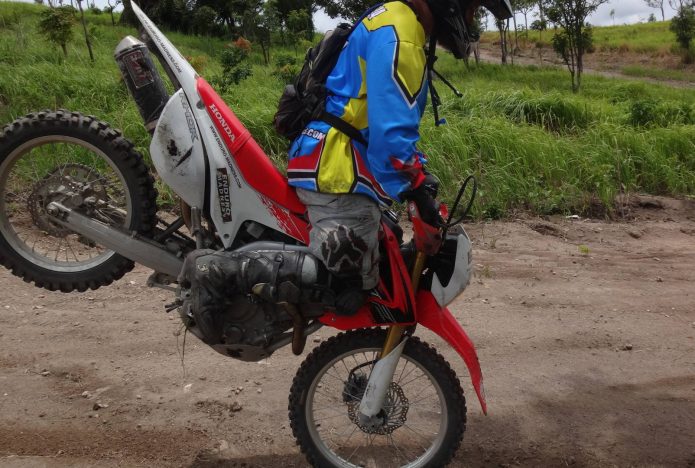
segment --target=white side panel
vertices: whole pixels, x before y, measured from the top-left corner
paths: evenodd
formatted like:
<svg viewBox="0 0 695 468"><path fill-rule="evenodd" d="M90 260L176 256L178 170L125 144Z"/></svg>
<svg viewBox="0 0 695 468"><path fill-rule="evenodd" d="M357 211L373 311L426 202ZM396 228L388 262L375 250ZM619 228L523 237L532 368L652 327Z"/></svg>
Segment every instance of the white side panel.
<svg viewBox="0 0 695 468"><path fill-rule="evenodd" d="M150 151L153 163L160 177L190 206L204 207L205 167L202 141L195 122L191 108L183 91L179 90L168 101L157 124L150 147Z"/></svg>
<svg viewBox="0 0 695 468"><path fill-rule="evenodd" d="M209 209L211 218L219 234L223 244L227 248L231 246L242 224L246 221L255 221L272 229L283 231L283 227L279 225L278 219L269 212L267 201L246 182L208 115L202 111L198 111L197 115L207 152L209 164L209 179L211 183Z"/></svg>
<svg viewBox="0 0 695 468"><path fill-rule="evenodd" d="M191 105L190 110L207 155L210 187L210 192L206 194L204 180L200 178L198 163L204 163L204 158L191 155L190 159L195 159L195 175L190 182L183 182L179 176L173 175L170 180L164 179L189 205L201 208L205 206L201 197L208 197L209 215L225 248L230 248L242 224L246 221L255 221L274 230L287 231L290 221L285 212L255 190L246 182L216 129L198 93L196 82L198 75L182 55L135 3L131 2L135 14L179 81L181 88ZM183 136L176 131L178 139L191 136L184 110L180 108L174 113L173 108L168 121L182 130ZM161 133L159 142L156 134L152 145L158 155L166 155L165 132L158 126L157 131ZM172 173L172 168L163 160L155 164L164 178L164 172ZM182 99L177 100L172 98L166 106L181 105ZM160 122L166 118L163 114Z"/></svg>

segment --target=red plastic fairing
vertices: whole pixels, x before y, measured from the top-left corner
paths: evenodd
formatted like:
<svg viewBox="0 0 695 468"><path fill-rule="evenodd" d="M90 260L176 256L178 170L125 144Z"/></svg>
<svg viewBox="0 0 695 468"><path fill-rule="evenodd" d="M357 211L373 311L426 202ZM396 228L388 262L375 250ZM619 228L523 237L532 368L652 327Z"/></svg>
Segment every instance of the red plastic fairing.
<svg viewBox="0 0 695 468"><path fill-rule="evenodd" d="M365 305L354 315L350 316L344 316L338 315L332 312L327 312L319 318L319 321L325 325L344 331L363 328L369 328L379 326L373 318L370 306Z"/></svg>
<svg viewBox="0 0 695 468"><path fill-rule="evenodd" d="M393 317L397 320L411 319L403 323L411 324L416 322L416 314L415 299L410 278L410 275L406 266L396 237L386 224L382 222L382 230L384 234L384 238L383 242L388 254L389 270L391 272L390 287L388 287L382 273L382 277L378 288L381 298L374 297L370 297L369 302L376 305L380 305L391 311L400 311L402 318ZM388 317L393 316L393 313L389 313Z"/></svg>
<svg viewBox="0 0 695 468"><path fill-rule="evenodd" d="M413 238L415 242L417 250L431 256L437 254L441 246L442 240L442 232L440 228L428 224L422 220L417 206L413 201L409 201L407 206L409 217L413 225Z"/></svg>
<svg viewBox="0 0 695 468"><path fill-rule="evenodd" d="M473 386L479 399L484 414L487 414L487 407L484 390L482 373L474 345L461 326L447 308L440 307L430 291L418 291L417 300L418 322L441 337L455 349L463 359L469 370Z"/></svg>
<svg viewBox="0 0 695 468"><path fill-rule="evenodd" d="M325 325L341 330L347 330L372 327L388 324L411 325L415 323L416 311L414 297L408 271L403 259L396 237L386 224L381 223L384 234L384 244L388 253L388 258L392 275L390 289L385 283L383 276L380 280L379 291L382 298L370 297L367 305L363 306L354 316L341 316L334 313L326 313L319 320ZM413 317L410 321L395 323L391 322L385 323L380 323L375 320L370 303L380 304L388 309L401 311L407 317Z"/></svg>
<svg viewBox="0 0 695 468"><path fill-rule="evenodd" d="M245 180L257 191L292 212L301 214L305 212L305 207L298 198L294 189L288 184L287 180L273 164L247 130L221 98L203 78L197 78L197 90L206 107L207 111L237 164Z"/></svg>
<svg viewBox="0 0 695 468"><path fill-rule="evenodd" d="M262 202L277 221L279 226L285 233L307 245L309 244L309 224L304 220L280 206L270 199L263 196L261 196Z"/></svg>

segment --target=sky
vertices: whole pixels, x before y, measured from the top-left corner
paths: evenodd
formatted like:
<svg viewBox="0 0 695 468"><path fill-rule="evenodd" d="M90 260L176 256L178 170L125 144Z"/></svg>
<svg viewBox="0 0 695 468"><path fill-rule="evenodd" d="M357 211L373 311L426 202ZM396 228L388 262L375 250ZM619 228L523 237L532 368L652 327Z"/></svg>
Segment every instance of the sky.
<svg viewBox="0 0 695 468"><path fill-rule="evenodd" d="M651 13L655 14L658 20L661 20L661 14L659 10L650 8L646 5L644 0L613 0L608 3L601 6L596 13L589 18L589 22L593 25L600 26L613 25L614 21L616 25L627 24L633 24L641 21L645 22ZM336 26L339 22L344 21L338 18L334 19L330 18L322 11L318 11L314 16L314 22L317 30L322 32L331 29ZM676 13L667 5L665 9L667 20ZM95 0L97 5L103 8L106 4L106 0ZM517 17L517 23L523 24L523 15L518 14ZM615 19L613 20L610 14L611 10L615 10ZM22 1L32 2L34 0L19 0ZM533 21L530 15L529 22ZM68 4L70 0L65 0ZM92 0L87 0L91 3Z"/></svg>
<svg viewBox="0 0 695 468"><path fill-rule="evenodd" d="M610 14L611 10L615 10L615 25L627 24L631 24L639 22L646 22L651 12L653 12L658 20L662 20L660 10L650 8L645 4L644 0L614 0L601 6L594 15L589 18L589 22L593 25L598 26L604 26L613 25L613 20ZM340 22L339 19L332 19L326 15L323 11L319 11L314 16L314 22L317 30L324 31L331 29ZM671 8L666 5L665 9L666 19L671 18L675 13ZM517 14L517 21L520 25L524 23L523 15ZM532 20L533 13L529 15L529 24Z"/></svg>

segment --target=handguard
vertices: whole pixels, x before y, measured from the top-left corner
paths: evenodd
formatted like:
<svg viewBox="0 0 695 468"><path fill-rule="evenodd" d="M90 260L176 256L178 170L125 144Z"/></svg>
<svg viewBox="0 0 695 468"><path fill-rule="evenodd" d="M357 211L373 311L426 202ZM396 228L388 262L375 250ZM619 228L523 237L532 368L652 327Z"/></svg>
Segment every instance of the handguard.
<svg viewBox="0 0 695 468"><path fill-rule="evenodd" d="M453 269L445 271L440 270L433 273L431 287L431 292L440 307L444 307L451 303L453 300L463 292L470 282L472 275L472 247L470 239L462 226L458 225L452 229L447 233L447 238L444 243L441 254L454 259ZM455 252L448 252L453 248L455 248Z"/></svg>

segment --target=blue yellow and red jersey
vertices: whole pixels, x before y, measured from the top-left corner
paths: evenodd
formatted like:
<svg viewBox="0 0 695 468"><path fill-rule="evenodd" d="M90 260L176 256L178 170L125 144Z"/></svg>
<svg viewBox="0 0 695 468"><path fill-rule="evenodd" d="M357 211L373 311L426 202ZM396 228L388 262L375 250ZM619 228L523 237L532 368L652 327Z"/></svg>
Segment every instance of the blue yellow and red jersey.
<svg viewBox="0 0 695 468"><path fill-rule="evenodd" d="M425 33L413 10L404 2L387 2L373 10L361 20L350 36L326 82L327 91L326 110L345 121L360 131L368 145L364 145L322 121L312 121L292 144L289 153L288 176L291 185L325 193L355 193L368 195L383 204L391 204L391 199L400 200L399 194L418 185L424 177L423 171L424 157L417 151L416 144L419 139L419 125L427 100Z"/></svg>

